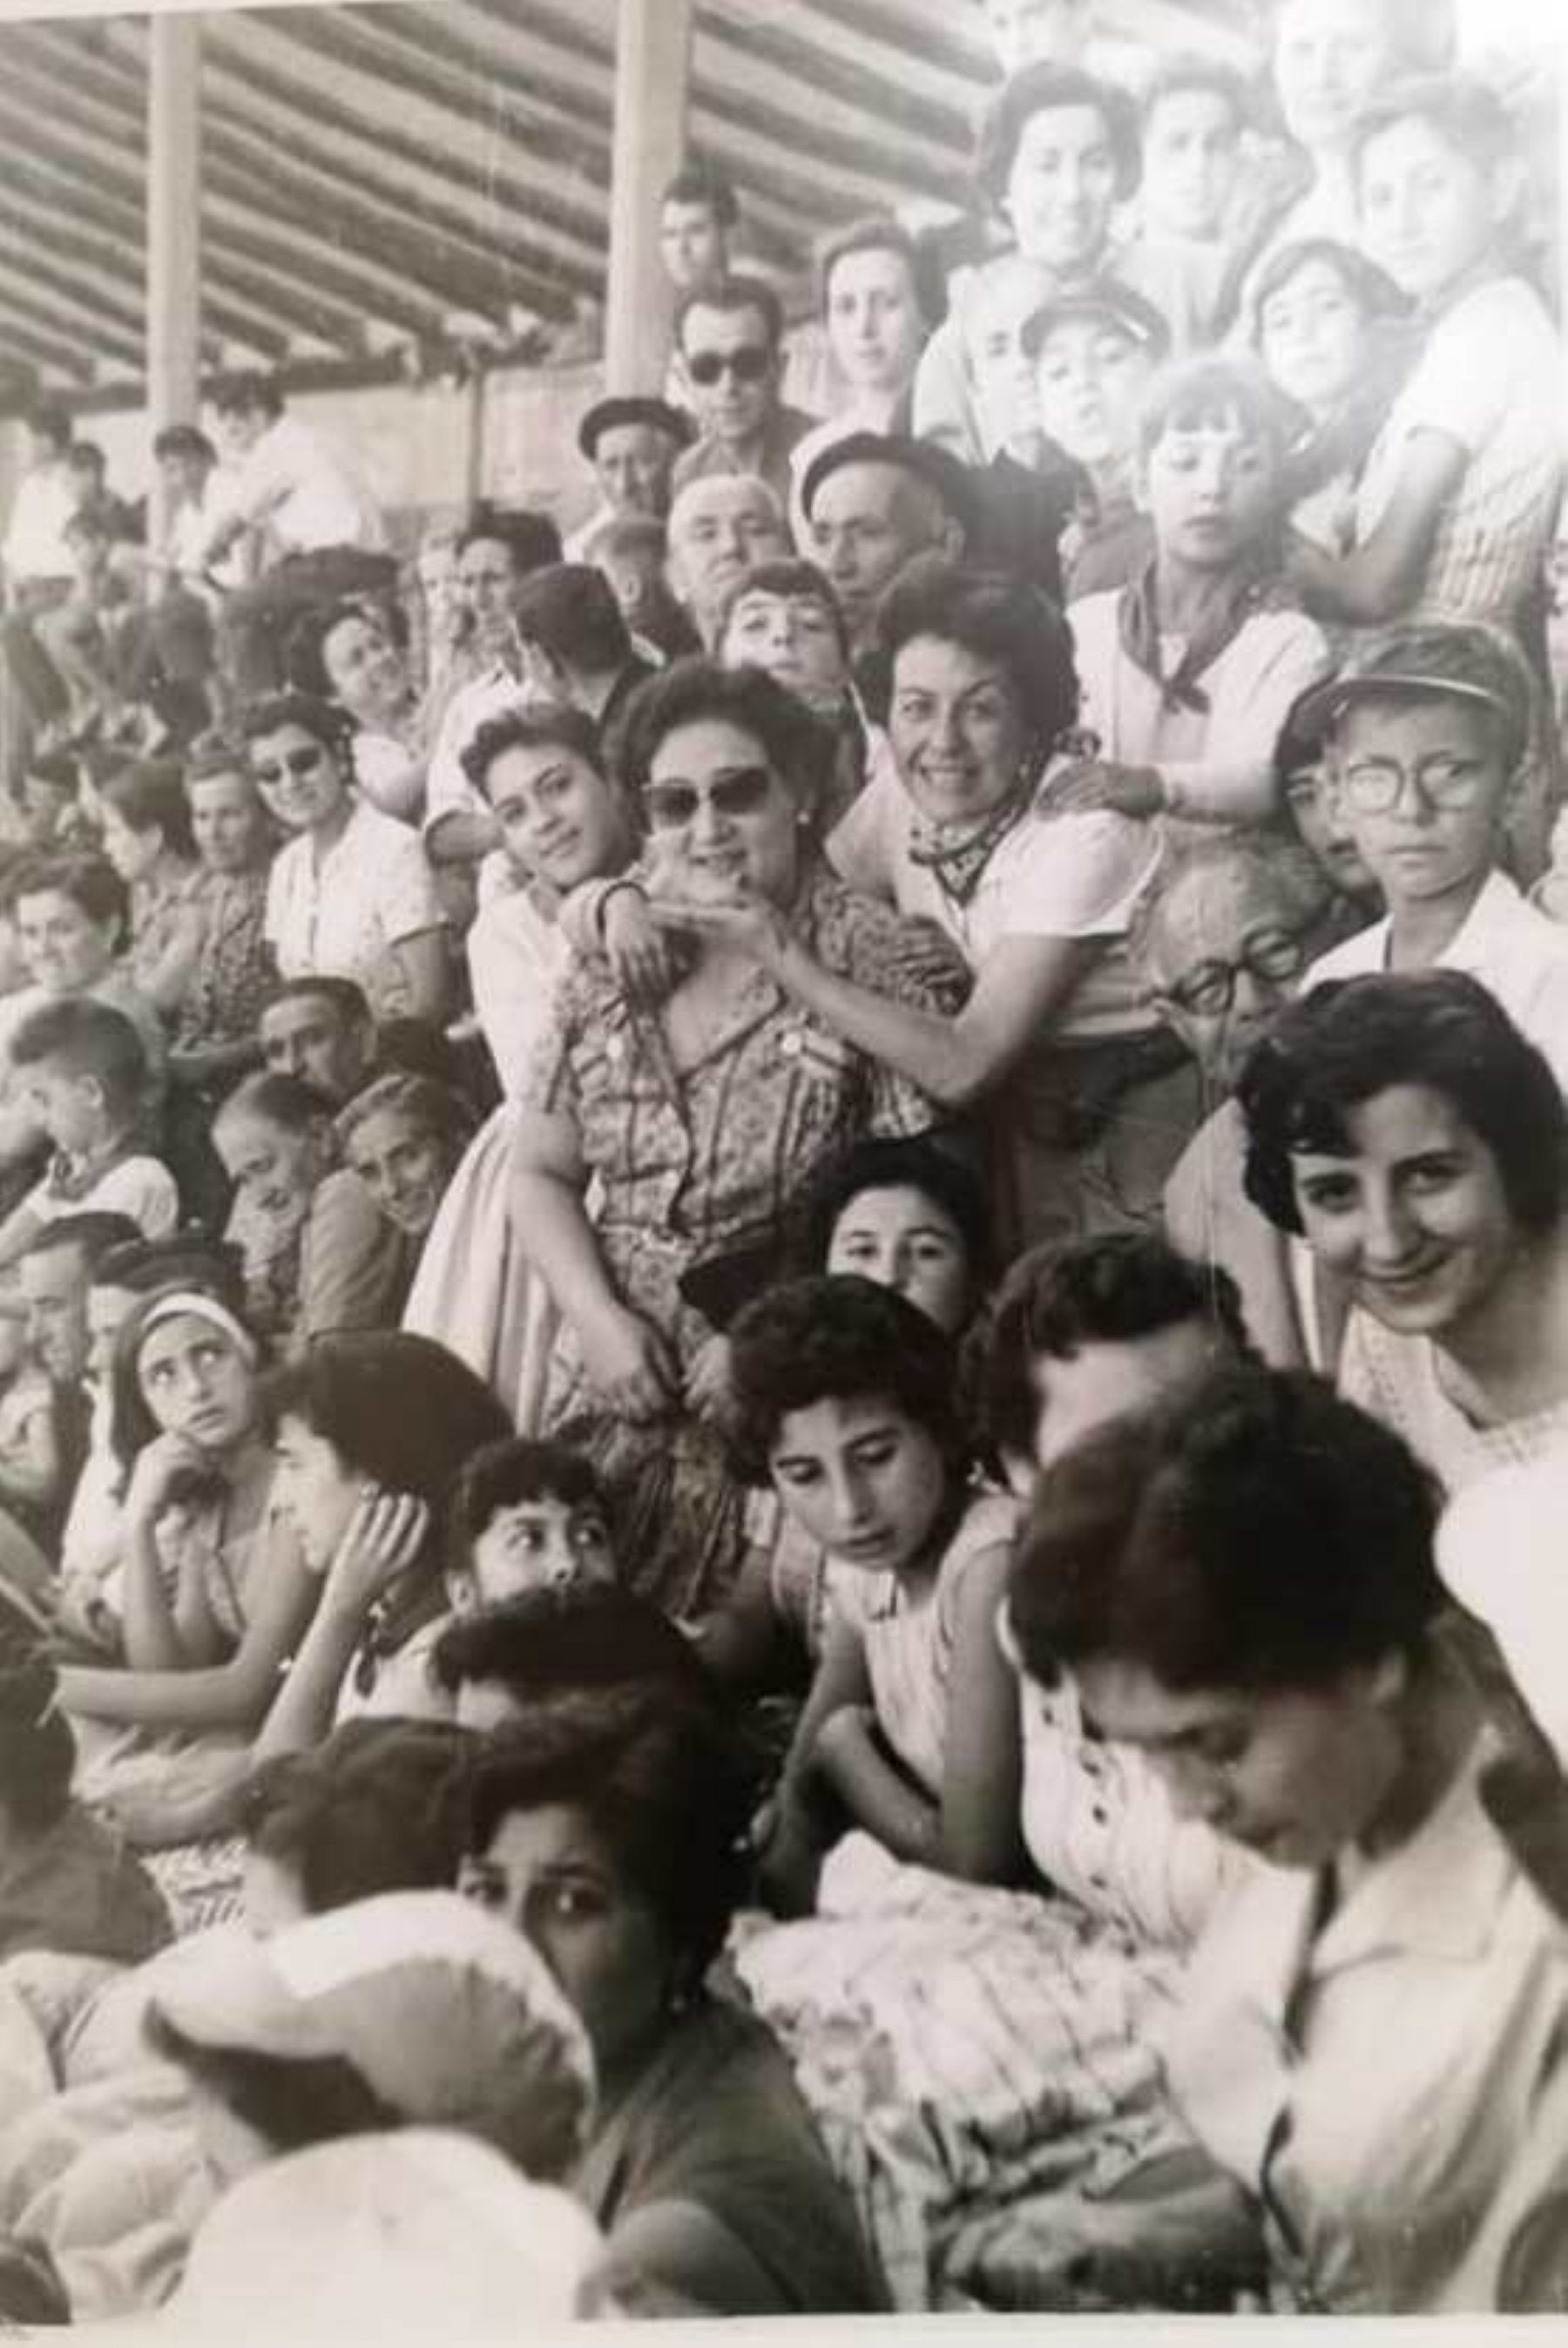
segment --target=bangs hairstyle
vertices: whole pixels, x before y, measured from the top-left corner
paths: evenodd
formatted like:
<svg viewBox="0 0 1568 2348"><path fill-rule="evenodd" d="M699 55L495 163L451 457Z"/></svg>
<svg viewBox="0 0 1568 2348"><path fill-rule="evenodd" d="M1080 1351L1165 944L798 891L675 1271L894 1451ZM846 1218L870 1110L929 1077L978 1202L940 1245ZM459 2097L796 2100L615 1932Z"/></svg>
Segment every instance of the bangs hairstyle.
<svg viewBox="0 0 1568 2348"><path fill-rule="evenodd" d="M1298 417L1256 361L1206 353L1168 366L1155 377L1140 417L1140 452L1145 461L1165 434L1236 427L1246 439L1264 442L1276 466L1281 466L1297 429Z"/></svg>
<svg viewBox="0 0 1568 2348"><path fill-rule="evenodd" d="M306 733L337 760L346 778L352 756L352 742L357 726L347 711L335 701L295 689L260 696L241 706L234 722L248 756L257 741L292 726Z"/></svg>
<svg viewBox="0 0 1568 2348"><path fill-rule="evenodd" d="M1203 1324L1241 1362L1254 1358L1237 1285L1222 1266L1191 1262L1152 1233L1123 1232L1037 1246L1020 1257L1008 1271L991 1303L971 1331L964 1354L966 1406L977 1439L994 1451L1030 1457L1041 1406L1033 1378L1037 1359L1072 1360L1087 1344L1132 1343L1185 1324Z"/></svg>
<svg viewBox="0 0 1568 2348"><path fill-rule="evenodd" d="M623 788L639 797L648 783L651 763L665 737L682 726L709 719L725 722L752 736L767 761L804 810L815 811L823 802L833 783L837 750L835 734L784 686L762 670L748 664L727 670L702 654L678 660L641 685L630 698L613 747L614 767Z"/></svg>
<svg viewBox="0 0 1568 2348"><path fill-rule="evenodd" d="M1457 970L1326 981L1284 1009L1271 1033L1249 1056L1236 1090L1247 1134L1245 1183L1248 1197L1278 1229L1299 1235L1304 1227L1296 1197L1293 1158L1303 1150L1344 1158L1354 1154L1349 1115L1394 1086L1426 1086L1449 1103L1494 1157L1511 1214L1523 1231L1543 1234L1557 1225L1568 1199L1568 1115L1552 1067L1478 980Z"/></svg>
<svg viewBox="0 0 1568 2348"><path fill-rule="evenodd" d="M293 1417L332 1446L349 1472L369 1478L390 1491L421 1498L439 1517L460 1468L480 1447L510 1435L510 1420L498 1400L459 1359L434 1341L406 1332L370 1331L315 1338L304 1354L268 1372L261 1381L262 1421L273 1437L283 1417Z"/></svg>
<svg viewBox="0 0 1568 2348"><path fill-rule="evenodd" d="M1325 236L1289 241L1268 254L1258 270L1249 303L1249 339L1255 350L1262 345L1265 306L1305 268L1317 263L1332 269L1368 322L1407 315L1412 304L1381 269L1351 246Z"/></svg>
<svg viewBox="0 0 1568 2348"><path fill-rule="evenodd" d="M782 557L753 564L744 571L726 595L721 606L716 643L723 647L738 605L751 593L811 601L820 606L831 620L843 657L848 662L850 647L846 624L837 596L825 574L815 564L802 558Z"/></svg>
<svg viewBox="0 0 1568 2348"><path fill-rule="evenodd" d="M918 557L903 569L878 607L877 641L891 668L904 646L919 636L952 643L1004 671L1019 704L1034 752L1041 765L1055 745L1078 721L1080 694L1071 633L1061 612L1044 594L1009 573L968 568L938 554Z"/></svg>
<svg viewBox="0 0 1568 2348"><path fill-rule="evenodd" d="M1137 109L1132 98L1117 88L1077 67L1041 59L1024 67L1009 79L992 101L983 119L975 154L974 177L980 193L992 211L999 213L1024 129L1038 114L1089 108L1101 115L1113 157L1116 201L1124 201L1135 193L1141 178L1142 150Z"/></svg>
<svg viewBox="0 0 1568 2348"><path fill-rule="evenodd" d="M470 1781L466 1842L469 1851L481 1856L507 1815L553 1805L581 1813L628 1881L654 1908L680 1959L684 1985L693 1990L717 1953L749 1878L748 1830L756 1781L715 1701L680 1692L664 1675L602 1691L591 1701L564 1708L544 1704L536 1715L489 1738Z"/></svg>
<svg viewBox="0 0 1568 2348"><path fill-rule="evenodd" d="M1169 1690L1314 1691L1418 1645L1446 1601L1431 1555L1440 1493L1399 1437L1308 1374L1245 1368L1215 1370L1156 1409L1116 1419L1066 1451L1039 1480L1012 1565L1009 1601L1011 1626L1026 1671L1049 1686L1061 1666L1099 1660L1135 1665Z"/></svg>
<svg viewBox="0 0 1568 2348"><path fill-rule="evenodd" d="M535 1500L555 1500L566 1508L596 1508L613 1536L613 1518L608 1494L597 1470L585 1455L560 1442L515 1437L483 1447L466 1462L453 1487L447 1515L447 1571L456 1574L470 1572L472 1546L498 1511Z"/></svg>
<svg viewBox="0 0 1568 2348"><path fill-rule="evenodd" d="M897 1292L854 1274L815 1274L781 1284L746 1307L730 1328L733 1413L726 1438L736 1474L743 1482L764 1487L770 1479L770 1457L785 1416L825 1401L870 1397L887 1401L936 1442L953 1478L962 1478L970 1464L970 1449L961 1427L956 1396L956 1359L953 1345L919 1310Z"/></svg>

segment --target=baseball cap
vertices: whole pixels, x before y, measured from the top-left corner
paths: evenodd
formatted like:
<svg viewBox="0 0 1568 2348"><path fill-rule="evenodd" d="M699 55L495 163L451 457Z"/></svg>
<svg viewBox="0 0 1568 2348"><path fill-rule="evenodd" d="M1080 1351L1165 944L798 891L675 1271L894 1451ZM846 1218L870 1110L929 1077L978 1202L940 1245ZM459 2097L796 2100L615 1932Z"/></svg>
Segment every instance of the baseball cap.
<svg viewBox="0 0 1568 2348"><path fill-rule="evenodd" d="M261 1942L239 1927L218 1927L191 1948L190 1960L158 1990L153 2010L197 2046L270 2054L285 2060L341 2059L352 2065L376 2096L409 2123L457 2128L487 2139L532 2176L559 2176L576 2159L587 2137L593 2090L591 2057L583 2027L541 1959L523 1937L454 1891L423 1890L384 1894L303 1920Z"/></svg>
<svg viewBox="0 0 1568 2348"><path fill-rule="evenodd" d="M1068 320L1087 318L1112 324L1156 360L1164 356L1170 344L1169 327L1161 313L1138 292L1119 281L1105 277L1075 291L1061 293L1042 303L1024 323L1020 339L1026 356L1036 357L1047 335L1059 324Z"/></svg>
<svg viewBox="0 0 1568 2348"><path fill-rule="evenodd" d="M965 468L948 449L911 436L856 430L830 442L808 465L800 488L801 509L809 520L819 490L835 472L852 464L875 464L895 468L913 475L933 489L949 518L970 535L978 524L977 500Z"/></svg>
<svg viewBox="0 0 1568 2348"><path fill-rule="evenodd" d="M1494 709L1507 722L1512 756L1521 754L1528 738L1532 695L1531 675L1522 654L1505 632L1481 622L1414 621L1384 630L1361 643L1337 675L1303 695L1296 709L1303 726L1327 736L1355 700L1389 694L1413 694L1451 697Z"/></svg>

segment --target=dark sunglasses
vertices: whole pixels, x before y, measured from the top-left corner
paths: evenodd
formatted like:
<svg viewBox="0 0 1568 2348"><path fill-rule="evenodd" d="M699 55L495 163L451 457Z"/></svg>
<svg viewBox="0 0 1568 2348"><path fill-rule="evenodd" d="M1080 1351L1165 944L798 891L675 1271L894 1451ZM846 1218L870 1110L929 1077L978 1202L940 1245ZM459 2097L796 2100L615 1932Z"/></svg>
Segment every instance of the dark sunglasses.
<svg viewBox="0 0 1568 2348"><path fill-rule="evenodd" d="M289 777L302 778L316 770L326 755L321 746L313 745L286 753L281 762L252 762L251 771L256 782L264 785L275 784Z"/></svg>
<svg viewBox="0 0 1568 2348"><path fill-rule="evenodd" d="M773 364L771 352L761 346L744 345L727 353L704 351L689 357L686 362L687 371L693 383L702 387L712 387L728 373L739 383L758 384L767 376Z"/></svg>
<svg viewBox="0 0 1568 2348"><path fill-rule="evenodd" d="M735 769L705 785L673 778L651 781L645 786L644 799L651 827L661 829L679 829L691 823L704 802L722 817L741 817L760 811L772 791L774 779L769 767L759 766Z"/></svg>

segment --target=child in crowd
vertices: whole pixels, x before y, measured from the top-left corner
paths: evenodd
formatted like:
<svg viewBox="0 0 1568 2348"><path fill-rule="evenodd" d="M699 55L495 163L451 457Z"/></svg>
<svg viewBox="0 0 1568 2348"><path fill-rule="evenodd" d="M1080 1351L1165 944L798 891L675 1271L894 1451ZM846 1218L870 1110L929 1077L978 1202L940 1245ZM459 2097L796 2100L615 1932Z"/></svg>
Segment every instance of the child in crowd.
<svg viewBox="0 0 1568 2348"><path fill-rule="evenodd" d="M448 1601L454 1615L463 1616L539 1591L563 1601L586 1589L616 1585L617 1574L610 1505L598 1474L587 1459L560 1442L514 1437L485 1446L466 1463L454 1488L448 1513L446 1576Z"/></svg>
<svg viewBox="0 0 1568 2348"><path fill-rule="evenodd" d="M76 1750L70 1727L56 1704L55 1672L45 1663L0 1672L0 1958L31 1948L137 1964L171 1938L169 1916L152 1883L118 1838L71 1797Z"/></svg>
<svg viewBox="0 0 1568 2348"><path fill-rule="evenodd" d="M1363 862L1383 891L1388 914L1315 962L1303 985L1382 971L1461 969L1483 983L1568 1084L1568 934L1525 901L1502 868L1505 822L1526 749L1532 688L1523 661L1501 633L1474 623L1408 623L1368 641L1352 663L1304 705L1305 723L1327 727L1334 789L1342 818Z"/></svg>
<svg viewBox="0 0 1568 2348"><path fill-rule="evenodd" d="M854 1274L900 1292L948 1339L958 1340L985 1292L991 1259L988 1216L979 1186L961 1161L922 1138L861 1143L831 1168L809 1204L799 1256L800 1271ZM705 1665L728 1683L753 1688L793 1679L819 1662L831 1615L830 1554L770 1492L760 1492L749 1514L747 1555L723 1609L702 1625L700 1651Z"/></svg>
<svg viewBox="0 0 1568 2348"><path fill-rule="evenodd" d="M1155 554L1140 577L1122 589L1081 599L1068 609L1081 692L1081 724L1099 739L1098 755L1057 776L1050 790L1053 805L1111 808L1137 818L1165 812L1207 822L1262 822L1275 811L1273 755L1279 732L1297 695L1329 668L1328 647L1319 629L1291 603L1277 577L1286 430L1281 405L1263 376L1245 363L1204 356L1171 370L1150 398L1142 427L1142 498L1153 524Z"/></svg>
<svg viewBox="0 0 1568 2348"><path fill-rule="evenodd" d="M1065 465L1074 495L1071 518L1061 538L1066 596L1074 599L1128 583L1145 566L1153 548L1150 525L1138 494L1140 419L1158 368L1168 354L1170 335L1160 313L1138 293L1108 278L1037 306L1020 332L1035 419L1043 437L1045 479Z"/></svg>
<svg viewBox="0 0 1568 2348"><path fill-rule="evenodd" d="M1303 709L1314 705L1315 686L1293 707L1279 736L1275 753L1276 785L1282 812L1299 841L1317 864L1333 894L1321 942L1323 951L1376 922L1383 909L1382 891L1363 860L1350 830L1332 776L1323 721L1307 724Z"/></svg>
<svg viewBox="0 0 1568 2348"><path fill-rule="evenodd" d="M1500 101L1480 84L1435 77L1399 84L1375 97L1358 122L1352 149L1362 242L1419 312L1428 333L1419 357L1387 415L1357 488L1354 550L1337 561L1301 543L1292 550L1292 570L1312 607L1326 617L1360 625L1392 621L1417 607L1539 631L1541 570L1558 510L1564 473L1560 341L1543 301L1512 263L1509 232L1522 187L1513 125Z"/></svg>
<svg viewBox="0 0 1568 2348"><path fill-rule="evenodd" d="M168 1236L179 1222L179 1192L167 1167L138 1146L149 1109L149 1071L140 1039L129 1019L106 1004L80 997L48 1004L32 1012L10 1041L10 1059L20 1089L54 1149L48 1171L0 1227L0 1270L15 1263L46 1224L65 1215L96 1211L126 1213L149 1240Z"/></svg>
<svg viewBox="0 0 1568 2348"><path fill-rule="evenodd" d="M845 1823L862 1826L896 1854L975 1881L1007 1880L1016 1865L1019 1767L1016 1708L995 1634L995 1611L1007 1571L1016 1514L1010 1499L970 1488L968 1452L957 1421L952 1350L938 1330L906 1298L850 1274L792 1282L748 1306L733 1329L733 1442L737 1465L753 1484L770 1480L782 1503L842 1569L834 1623L782 1777L762 1857L765 1877L781 1906L808 1904L823 1850Z"/></svg>
<svg viewBox="0 0 1568 2348"><path fill-rule="evenodd" d="M1243 188L1243 139L1253 119L1253 104L1240 77L1220 59L1190 56L1173 57L1158 68L1142 99L1143 177L1138 196L1136 244L1143 282L1157 275L1174 349L1180 353L1214 342L1236 256L1237 201Z"/></svg>

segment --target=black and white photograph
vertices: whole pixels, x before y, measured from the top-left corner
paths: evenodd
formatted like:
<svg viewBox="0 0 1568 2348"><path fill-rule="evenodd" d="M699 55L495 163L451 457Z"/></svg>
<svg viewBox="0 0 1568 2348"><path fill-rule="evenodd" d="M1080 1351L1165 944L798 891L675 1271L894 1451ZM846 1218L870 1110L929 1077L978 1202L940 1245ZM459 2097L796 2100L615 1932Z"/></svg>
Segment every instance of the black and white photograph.
<svg viewBox="0 0 1568 2348"><path fill-rule="evenodd" d="M1203 2319L1568 2316L1568 14L1531 0L0 0L0 2332L105 2342L543 2341L579 2321L959 2316Z"/></svg>

